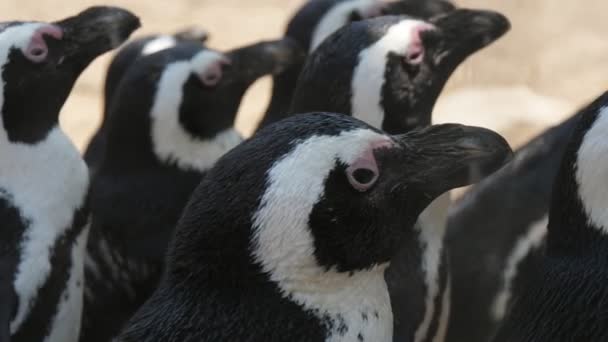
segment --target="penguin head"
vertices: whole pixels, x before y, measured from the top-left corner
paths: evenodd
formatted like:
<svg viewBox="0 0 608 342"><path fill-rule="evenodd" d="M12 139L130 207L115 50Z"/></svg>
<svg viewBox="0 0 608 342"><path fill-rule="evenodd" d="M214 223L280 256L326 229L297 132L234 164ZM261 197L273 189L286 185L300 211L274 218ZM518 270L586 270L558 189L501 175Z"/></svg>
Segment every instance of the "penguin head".
<svg viewBox="0 0 608 342"><path fill-rule="evenodd" d="M215 268L227 276L248 276L251 261L273 277L298 279L298 272L320 274L327 271L345 273L368 269L389 262L405 238L416 238L417 230L411 228L421 211L435 198L447 190L476 181L470 176L493 171L502 165L511 153L506 141L496 133L484 129L457 125L439 125L397 136L387 135L354 118L338 114L312 113L294 116L267 127L223 156L209 172L194 194L180 223L171 258L174 272L192 273L192 267L205 267L207 272ZM240 269L224 268L225 264L231 264Z"/></svg>
<svg viewBox="0 0 608 342"><path fill-rule="evenodd" d="M330 35L343 26L353 22L384 15L393 15L406 14L422 18L426 18L453 10L455 6L446 1L438 0L406 0L389 2L381 0L319 0L317 1L308 1L303 5L289 22L286 35L294 39L308 51L313 51Z"/></svg>
<svg viewBox="0 0 608 342"><path fill-rule="evenodd" d="M175 46L140 58L127 72L121 81L115 98L110 105L107 148L114 157L126 157L115 160L124 163L137 163L147 156L162 163L175 164L185 169L206 170L221 155L241 140L234 131L233 126L241 100L249 86L262 76L280 72L292 63L304 58L298 45L288 39L258 43L223 53L209 49L197 42L180 42ZM125 141L130 141L129 148L125 148ZM106 155L107 162L114 159Z"/></svg>
<svg viewBox="0 0 608 342"><path fill-rule="evenodd" d="M458 9L426 21L403 16L387 16L353 23L341 29L324 41L308 59L300 76L290 112L295 113L323 110L348 113L372 125L391 133L403 132L413 128L430 124L432 109L442 89L455 68L467 57L504 34L509 27L509 21L503 16L495 12Z"/></svg>
<svg viewBox="0 0 608 342"><path fill-rule="evenodd" d="M75 16L53 23L29 22L13 22L0 24L0 71L1 69L0 97L3 125L9 140L17 142L34 143L44 139L51 128L57 125L59 113L73 86L80 73L99 55L119 45L139 26L139 20L132 14L122 9L109 7L92 7Z"/></svg>
<svg viewBox="0 0 608 342"><path fill-rule="evenodd" d="M608 155L608 92L602 95L585 108L580 111L578 124L573 132L565 152L561 167L554 184L553 195L549 217L548 252L557 254L578 255L590 253L605 260L606 243L608 243L608 190L604 185L608 176L608 165L605 160Z"/></svg>

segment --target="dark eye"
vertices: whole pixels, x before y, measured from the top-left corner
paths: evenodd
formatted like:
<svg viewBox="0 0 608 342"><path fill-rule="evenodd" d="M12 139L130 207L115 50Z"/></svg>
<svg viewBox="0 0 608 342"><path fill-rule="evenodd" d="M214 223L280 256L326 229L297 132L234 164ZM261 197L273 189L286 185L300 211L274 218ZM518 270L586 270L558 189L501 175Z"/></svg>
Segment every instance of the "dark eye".
<svg viewBox="0 0 608 342"><path fill-rule="evenodd" d="M350 15L348 20L350 21L348 22L354 22L363 20L363 18L359 12L357 11L352 11Z"/></svg>
<svg viewBox="0 0 608 342"><path fill-rule="evenodd" d="M351 185L357 190L363 192L368 190L374 185L378 178L378 171L376 167L370 165L370 167L350 167L347 171L347 177Z"/></svg>
<svg viewBox="0 0 608 342"><path fill-rule="evenodd" d="M375 172L373 170L367 169L358 169L353 172L353 176L354 180L361 184L368 184L372 182L376 176Z"/></svg>

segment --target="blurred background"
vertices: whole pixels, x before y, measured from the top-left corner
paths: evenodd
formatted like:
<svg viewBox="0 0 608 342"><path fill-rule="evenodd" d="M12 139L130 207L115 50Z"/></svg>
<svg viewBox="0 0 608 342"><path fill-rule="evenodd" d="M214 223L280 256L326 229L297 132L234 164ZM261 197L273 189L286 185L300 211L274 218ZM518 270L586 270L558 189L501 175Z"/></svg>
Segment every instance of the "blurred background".
<svg viewBox="0 0 608 342"><path fill-rule="evenodd" d="M548 0L455 0L459 6L491 9L504 13L512 22L513 28L505 37L466 61L454 75L440 98L434 114L436 122L459 122L492 128L505 135L513 146L518 146L547 127L563 120L578 107L608 88L608 21L604 19L608 9L606 0L566 1ZM186 26L200 26L211 33L209 46L223 50L257 41L281 37L287 22L304 0L61 0L1 0L0 5L0 20L55 20L74 14L88 6L102 4L121 6L130 9L142 19L143 27L134 35L175 31ZM63 110L61 118L62 125L78 146L82 149L98 126L102 107L101 91L106 69L111 57L110 53L98 60L83 74ZM260 80L248 93L239 112L238 129L247 136L268 104L271 79Z"/></svg>

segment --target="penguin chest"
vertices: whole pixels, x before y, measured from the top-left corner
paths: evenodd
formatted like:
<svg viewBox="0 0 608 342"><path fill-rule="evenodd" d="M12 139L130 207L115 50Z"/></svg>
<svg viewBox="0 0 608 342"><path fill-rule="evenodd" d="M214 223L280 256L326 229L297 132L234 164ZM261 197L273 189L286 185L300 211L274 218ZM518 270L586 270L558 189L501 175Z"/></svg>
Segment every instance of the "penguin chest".
<svg viewBox="0 0 608 342"><path fill-rule="evenodd" d="M312 311L320 320L326 331L326 342L368 341L379 342L391 342L393 337L393 316L388 289L383 275L387 265L381 265L370 271L356 272L348 276L330 271L325 274L322 280L323 287L312 287L311 283L307 284L306 292L292 293L291 298L296 300L305 308Z"/></svg>
<svg viewBox="0 0 608 342"><path fill-rule="evenodd" d="M87 215L84 209L89 180L87 168L76 149L59 128L54 128L44 140L35 144L27 144L4 141L6 137L0 137L0 156L4 164L0 168L0 186L2 197L19 211L23 227L17 246L18 262L13 280L13 286L17 299L17 307L10 326L11 333L19 340L43 339L47 341L73 341L77 339L82 303L82 277L83 255L88 232L86 227Z"/></svg>

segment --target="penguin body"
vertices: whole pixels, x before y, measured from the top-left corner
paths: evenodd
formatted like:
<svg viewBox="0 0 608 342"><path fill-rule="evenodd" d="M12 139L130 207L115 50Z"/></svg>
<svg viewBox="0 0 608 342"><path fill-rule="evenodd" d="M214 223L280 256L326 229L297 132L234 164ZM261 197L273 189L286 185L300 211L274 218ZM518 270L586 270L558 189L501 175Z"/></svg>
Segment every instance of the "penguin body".
<svg viewBox="0 0 608 342"><path fill-rule="evenodd" d="M442 125L400 136L389 136L355 119L339 114L313 113L292 117L265 128L221 158L199 186L185 210L169 252L166 272L161 285L131 321L118 340L123 341L358 341L392 341L392 312L384 271L401 245L416 238L419 232L412 227L419 214L430 201L448 188L468 182L469 162L487 171L499 167L511 151L503 138L486 130L455 125ZM470 155L469 142L484 151L476 157ZM441 167L427 173L428 164L434 157ZM453 156L439 153L448 145L455 147ZM446 178L444 166L455 171ZM433 158L415 158L427 154Z"/></svg>
<svg viewBox="0 0 608 342"><path fill-rule="evenodd" d="M608 223L606 207L608 200L604 182L608 169L604 162L608 147L608 141L605 137L608 126L608 93L605 93L581 112L579 120L566 148L562 162L555 181L549 214L548 229L545 246L538 261L534 265L534 272L530 272L524 282L524 290L514 295L515 299L496 335L495 341L600 341L608 339L607 319L604 313L608 294L604 285L607 275L605 266L607 246L606 229Z"/></svg>
<svg viewBox="0 0 608 342"><path fill-rule="evenodd" d="M173 47L181 42L198 42L203 43L208 39L208 34L203 30L192 28L169 35L152 35L133 40L123 47L116 55L108 68L104 88L104 103L105 105L103 118L99 129L95 133L91 139L84 153L84 158L92 174L95 172L102 156L104 155L105 135L107 120L106 115L111 105L113 95L119 85L120 81L127 71L139 57L149 55Z"/></svg>
<svg viewBox="0 0 608 342"><path fill-rule="evenodd" d="M188 199L209 168L225 153L241 142L241 138L233 126L240 102L247 88L260 77L279 71L300 56L298 47L288 40L257 43L225 54L204 48L200 43L184 42L170 48L140 58L122 79L111 106L108 118L105 155L93 179L91 189L92 231L88 249L88 262L85 271L87 283L82 341L107 341L116 334L127 319L145 300L155 288L160 277L167 244L173 234L175 225Z"/></svg>
<svg viewBox="0 0 608 342"><path fill-rule="evenodd" d="M341 27L355 21L385 15L392 15L405 14L425 19L433 16L450 12L455 8L450 2L439 0L422 1L412 0L404 0L392 2L385 2L377 0L318 0L306 2L291 19L287 26L285 37L295 40L303 49L310 53L317 47L329 36ZM289 110L300 73L304 65L304 62L294 65L274 77L271 100L266 112L259 125L260 128L284 118Z"/></svg>
<svg viewBox="0 0 608 342"><path fill-rule="evenodd" d="M430 125L432 109L440 92L454 69L467 57L501 36L510 27L507 18L494 12L459 9L429 22L402 16L389 16L361 21L347 25L329 37L309 57L300 76L290 112L294 114L320 110L349 114L375 127L391 133L404 133L414 128ZM387 280L393 301L393 312L395 316L395 340L443 341L447 329L449 310L449 279L443 242L450 199L447 194L440 197L422 213L416 227L421 231L419 244L412 246L404 246L402 254L393 262L387 273ZM408 267L412 249L418 250L424 268L415 273Z"/></svg>
<svg viewBox="0 0 608 342"><path fill-rule="evenodd" d="M448 341L487 341L493 334L508 311L513 299L513 294L524 290L520 288L530 272L535 272L533 266L541 255L545 242L549 207L553 186L566 146L579 118L577 114L563 123L546 131L516 152L515 157L507 166L482 181L470 190L451 208L448 223L447 247L450 251L450 258L452 278L452 317L448 333Z"/></svg>
<svg viewBox="0 0 608 342"><path fill-rule="evenodd" d="M128 37L139 25L138 19L126 10L109 7L92 7L77 15L51 24L35 22L13 22L0 25L0 61L2 72L0 86L0 103L2 122L0 133L0 154L2 158L0 169L0 213L3 226L0 242L0 303L0 338L4 341L77 341L82 310L84 254L88 232L88 208L87 199L89 180L87 168L78 151L58 125L59 112L80 73L99 55L113 48Z"/></svg>

